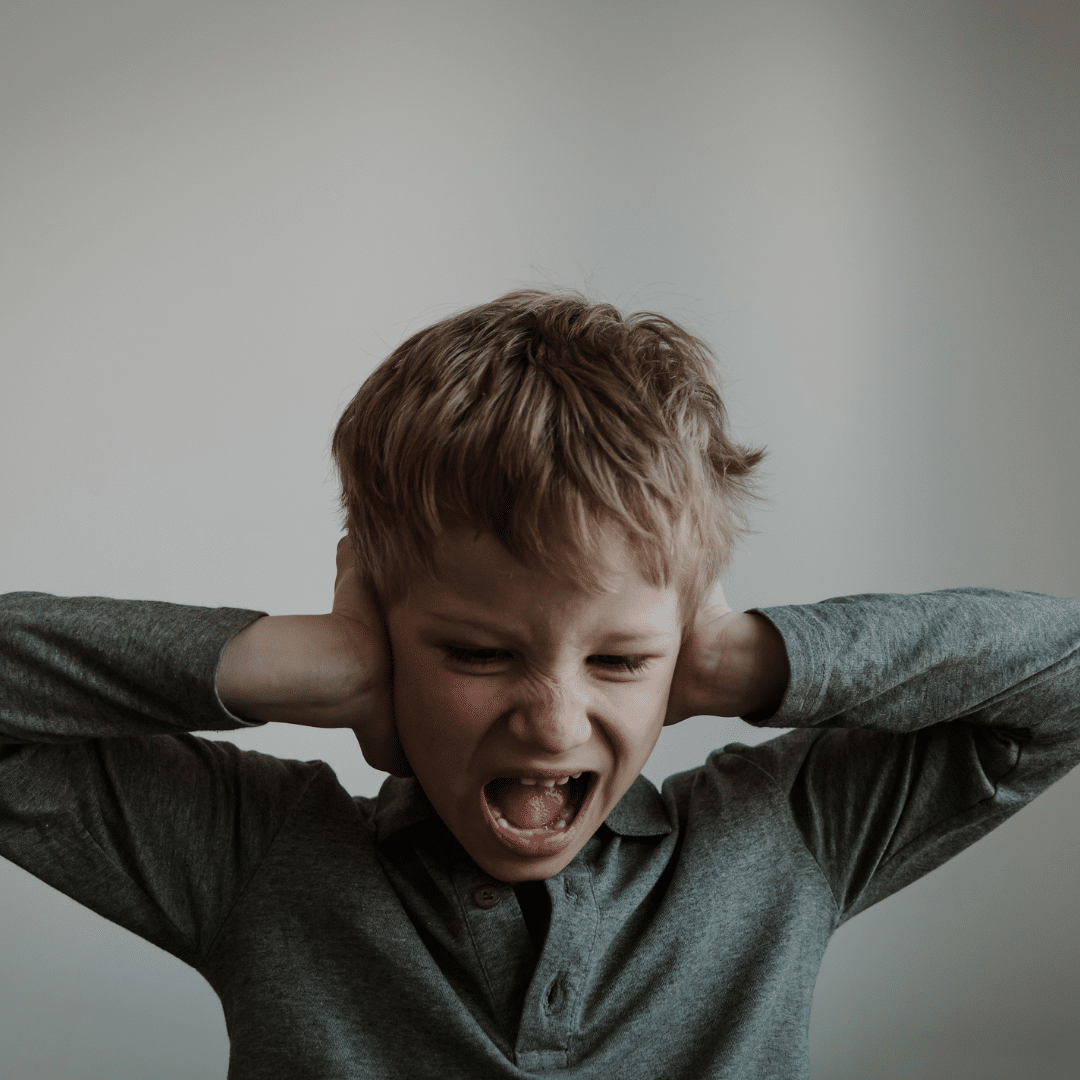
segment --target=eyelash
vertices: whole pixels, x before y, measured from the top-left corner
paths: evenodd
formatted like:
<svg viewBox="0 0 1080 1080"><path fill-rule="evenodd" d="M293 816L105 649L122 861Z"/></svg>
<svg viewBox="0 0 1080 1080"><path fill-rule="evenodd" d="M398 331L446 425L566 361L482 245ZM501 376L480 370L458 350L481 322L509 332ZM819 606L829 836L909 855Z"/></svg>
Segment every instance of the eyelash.
<svg viewBox="0 0 1080 1080"><path fill-rule="evenodd" d="M482 665L508 658L509 654L497 649L469 649L452 646L443 646L449 659L463 664Z"/></svg>
<svg viewBox="0 0 1080 1080"><path fill-rule="evenodd" d="M511 658L512 654L500 649L470 649L447 645L443 647L449 660L468 665L481 666ZM605 669L628 673L635 673L644 669L648 662L647 657L624 656L602 654L588 658L594 661L600 662Z"/></svg>
<svg viewBox="0 0 1080 1080"><path fill-rule="evenodd" d="M600 655L589 658L596 661L604 661L604 666L614 670L630 673L641 671L647 664L647 658L643 657L607 655Z"/></svg>

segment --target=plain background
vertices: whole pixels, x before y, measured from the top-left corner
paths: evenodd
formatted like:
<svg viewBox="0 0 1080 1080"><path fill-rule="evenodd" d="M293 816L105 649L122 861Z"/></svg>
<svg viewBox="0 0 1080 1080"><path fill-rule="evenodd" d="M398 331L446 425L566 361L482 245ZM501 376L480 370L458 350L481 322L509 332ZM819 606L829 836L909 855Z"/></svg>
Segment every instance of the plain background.
<svg viewBox="0 0 1080 1080"><path fill-rule="evenodd" d="M0 7L0 310L0 587L249 606L280 613L326 610L339 520L326 445L335 417L370 369L407 334L452 311L528 283L579 287L628 309L660 309L704 336L722 357L736 434L769 447L765 504L727 579L735 606L808 601L842 593L985 585L1080 596L1080 365L1079 6L1076 2L844 0L306 2L186 3L7 0ZM811 1034L814 1079L1074 1077L1080 1066L1079 774L1072 776L968 853L849 924L829 947L815 1000ZM217 999L197 974L4 864L0 873L0 1074L7 1080L224 1077L227 1043ZM351 791L374 794L379 784L347 734L264 729L243 740L281 755L329 758ZM650 777L698 764L710 748L755 732L704 718L663 734Z"/></svg>

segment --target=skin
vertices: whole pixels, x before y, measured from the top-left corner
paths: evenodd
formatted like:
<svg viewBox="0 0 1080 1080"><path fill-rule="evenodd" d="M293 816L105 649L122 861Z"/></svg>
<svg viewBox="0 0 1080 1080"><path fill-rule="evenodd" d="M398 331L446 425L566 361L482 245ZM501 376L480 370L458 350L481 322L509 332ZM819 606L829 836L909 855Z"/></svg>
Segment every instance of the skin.
<svg viewBox="0 0 1080 1080"><path fill-rule="evenodd" d="M665 722L669 690L682 638L678 593L647 584L625 553L614 556L599 594L537 568L521 566L491 535L456 532L444 537L437 548L437 579L392 605L386 613L395 666L395 708L400 744L436 811L482 869L503 881L545 878L558 872L574 857L639 774ZM498 776L539 778L591 772L592 794L567 831L550 835L533 851L494 825L480 792Z"/></svg>
<svg viewBox="0 0 1080 1080"><path fill-rule="evenodd" d="M227 709L248 719L353 729L369 764L402 777L414 773L436 810L478 865L498 880L512 882L553 876L574 857L639 774L663 726L695 715L768 716L778 707L789 677L786 653L779 633L762 616L731 611L718 584L689 618L679 610L678 592L647 583L614 535L601 591L592 593L545 571L518 563L491 535L461 531L444 534L435 550L436 577L387 606L385 613L359 582L346 538L340 541L333 611L329 615L262 617L233 638L222 652L217 675L217 690ZM563 835L535 842L506 839L486 811L482 790L495 777L551 777L579 772L593 775L589 798Z"/></svg>

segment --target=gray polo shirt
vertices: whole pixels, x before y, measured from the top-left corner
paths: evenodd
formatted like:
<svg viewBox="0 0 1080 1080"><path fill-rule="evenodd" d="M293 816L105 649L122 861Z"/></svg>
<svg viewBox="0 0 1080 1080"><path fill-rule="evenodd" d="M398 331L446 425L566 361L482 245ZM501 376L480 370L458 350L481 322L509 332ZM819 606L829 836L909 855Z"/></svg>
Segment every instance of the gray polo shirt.
<svg viewBox="0 0 1080 1080"><path fill-rule="evenodd" d="M960 590L909 596L861 596L764 611L784 636L793 673L782 707L767 723L797 729L755 747L731 744L657 789L640 777L578 856L526 903L532 935L516 890L483 874L438 819L415 781L388 779L376 799L351 797L324 763L284 761L186 733L244 726L220 707L212 684L220 649L256 612L18 593L0 600L0 852L64 892L199 969L221 998L231 1041L230 1078L510 1078L554 1074L576 1078L807 1077L807 1034L814 981L829 937L841 922L944 861L998 824L1080 760L1080 604L1032 594Z"/></svg>

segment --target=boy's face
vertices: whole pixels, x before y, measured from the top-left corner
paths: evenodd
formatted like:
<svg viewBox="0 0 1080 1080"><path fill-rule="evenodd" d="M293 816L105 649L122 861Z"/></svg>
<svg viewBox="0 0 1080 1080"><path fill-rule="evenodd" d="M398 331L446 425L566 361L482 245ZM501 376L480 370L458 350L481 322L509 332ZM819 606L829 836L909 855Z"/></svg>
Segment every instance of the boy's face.
<svg viewBox="0 0 1080 1080"><path fill-rule="evenodd" d="M627 553L612 559L605 592L594 594L542 570L520 565L492 535L463 531L446 534L436 548L437 580L417 587L386 611L394 661L396 718L400 740L420 784L437 812L475 861L496 879L510 882L551 877L571 861L637 777L660 733L682 628L677 590L654 587L642 578Z"/></svg>

